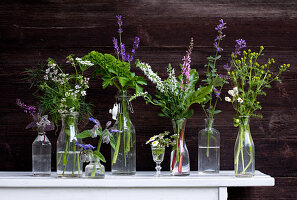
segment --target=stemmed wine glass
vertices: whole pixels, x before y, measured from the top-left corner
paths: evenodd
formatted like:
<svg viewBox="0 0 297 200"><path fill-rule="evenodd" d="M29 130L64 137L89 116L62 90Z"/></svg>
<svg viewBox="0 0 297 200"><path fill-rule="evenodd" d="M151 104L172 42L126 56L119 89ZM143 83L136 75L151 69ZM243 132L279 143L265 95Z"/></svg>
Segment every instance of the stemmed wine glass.
<svg viewBox="0 0 297 200"><path fill-rule="evenodd" d="M161 175L161 168L162 170L161 164L164 159L165 149L165 147L163 147L155 146L151 145L152 155L154 161L156 164L156 168L155 166L156 171L155 175L156 177L160 177Z"/></svg>

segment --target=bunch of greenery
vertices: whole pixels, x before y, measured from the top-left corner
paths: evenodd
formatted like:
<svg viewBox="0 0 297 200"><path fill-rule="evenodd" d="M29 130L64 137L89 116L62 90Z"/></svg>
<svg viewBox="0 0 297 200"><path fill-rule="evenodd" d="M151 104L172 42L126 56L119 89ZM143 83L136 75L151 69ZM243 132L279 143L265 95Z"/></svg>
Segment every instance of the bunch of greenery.
<svg viewBox="0 0 297 200"><path fill-rule="evenodd" d="M225 97L225 100L232 103L234 110L235 108L236 114L234 120L234 125L238 127L239 120L239 116L252 116L261 118L262 114L256 113L257 110L261 110L262 108L259 101L257 100L258 96L266 95L265 88L271 88L270 84L274 81L278 81L281 82L280 75L290 67L290 64L284 64L279 67L276 74L271 71L271 65L275 63L274 59L268 59L268 62L264 64L258 64L258 57L265 55L261 53L265 47L261 46L259 52L260 53L252 52L249 48L248 52L244 51L241 57L233 54L232 55L231 71L229 71L231 81L234 87L233 89L228 91L230 97Z"/></svg>
<svg viewBox="0 0 297 200"><path fill-rule="evenodd" d="M133 72L130 71L130 65L128 62L124 62L120 60L109 54L102 54L94 50L82 58L87 60L94 64L95 68L93 75L96 76L100 75L103 81L102 84L104 90L108 86L115 86L121 93L130 89L134 89L138 92L142 92L142 88L141 85L146 85L146 82L144 78L140 76L136 76Z"/></svg>
<svg viewBox="0 0 297 200"><path fill-rule="evenodd" d="M40 100L40 105L42 108L43 112L50 114L55 124L57 124L60 118L61 114L69 112L79 112L83 115L89 115L90 111L90 105L85 102L86 90L90 87L88 86L89 78L83 77L83 74L87 69L93 65L93 64L80 58L73 58L73 55L69 55L67 58L69 63L72 65L75 71L75 74L71 74L65 73L61 66L58 65L56 61L50 58L48 60L47 69L39 68L30 69L26 71L28 74L28 79L32 81L32 85L37 87L35 94Z"/></svg>
<svg viewBox="0 0 297 200"><path fill-rule="evenodd" d="M167 147L172 144L172 142L170 138L165 138L171 133L167 131L164 132L157 135L152 136L146 143L147 144L149 144L154 147L159 148L163 148Z"/></svg>
<svg viewBox="0 0 297 200"><path fill-rule="evenodd" d="M186 56L184 58L184 64L180 66L182 71L180 75L176 77L174 70L169 63L167 70L168 72L168 78L163 81L161 79L156 73L152 71L150 64L143 63L138 60L136 62L136 66L140 68L144 73L156 86L157 90L155 94L155 99L150 95L146 92L142 93L137 93L129 100L132 100L140 96L143 96L147 103L151 103L154 105L161 107L161 112L157 115L164 117L177 120L185 118L190 118L194 113L193 109L190 109L190 106L195 103L200 103L205 101L208 94L212 91L213 87L214 86L210 85L196 89L196 84L199 79L198 72L194 69L190 69L190 56L193 46L193 42L191 42L189 49Z"/></svg>

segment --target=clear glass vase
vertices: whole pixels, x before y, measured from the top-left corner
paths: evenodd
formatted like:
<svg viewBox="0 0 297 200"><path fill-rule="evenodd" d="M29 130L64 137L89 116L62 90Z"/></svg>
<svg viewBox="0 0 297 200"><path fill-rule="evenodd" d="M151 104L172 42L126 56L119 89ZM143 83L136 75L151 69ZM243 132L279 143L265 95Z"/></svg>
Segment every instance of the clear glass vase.
<svg viewBox="0 0 297 200"><path fill-rule="evenodd" d="M173 127L174 133L176 137L176 143L171 153L170 166L171 175L178 175L176 176L183 175L189 175L190 173L190 164L189 153L186 145L185 138L185 133L186 119L181 119L177 120L172 120Z"/></svg>
<svg viewBox="0 0 297 200"><path fill-rule="evenodd" d="M234 150L234 163L235 175L238 177L250 177L254 176L255 172L255 149L253 141L250 130L249 121L249 116L241 116L240 119L238 135L235 143Z"/></svg>
<svg viewBox="0 0 297 200"><path fill-rule="evenodd" d="M95 162L95 160L93 157L90 162L85 168L85 176L86 178L103 179L105 176L105 169L104 165L101 164L99 159L98 158Z"/></svg>
<svg viewBox="0 0 297 200"><path fill-rule="evenodd" d="M162 170L161 163L163 162L164 158L165 151L165 147L161 147L155 146L157 147L151 146L152 154L153 159L156 164L156 168L155 166L156 171L155 176L161 176L161 168Z"/></svg>
<svg viewBox="0 0 297 200"><path fill-rule="evenodd" d="M205 119L205 129L202 129L198 134L198 173L201 174L212 174L219 173L220 167L220 135L219 131L213 128L214 120L215 119Z"/></svg>
<svg viewBox="0 0 297 200"><path fill-rule="evenodd" d="M47 137L43 126L41 129L39 126L38 130L38 134L32 145L32 172L34 176L50 176L51 174L51 144L48 138Z"/></svg>
<svg viewBox="0 0 297 200"><path fill-rule="evenodd" d="M57 141L57 176L60 177L81 177L82 175L82 163L80 160L80 154L79 147L76 146L75 142L82 143L81 139L77 139L76 136L78 134L77 121L78 113L76 112L69 112L71 113L62 114L62 126L60 134Z"/></svg>
<svg viewBox="0 0 297 200"><path fill-rule="evenodd" d="M120 132L113 133L115 140L115 149L111 148L111 171L113 175L134 175L136 172L136 134L135 129L130 119L129 114L129 110L132 110L129 100L130 96L125 91L121 91L116 97L118 106L118 110L117 114L116 121L113 127L114 128L120 131Z"/></svg>

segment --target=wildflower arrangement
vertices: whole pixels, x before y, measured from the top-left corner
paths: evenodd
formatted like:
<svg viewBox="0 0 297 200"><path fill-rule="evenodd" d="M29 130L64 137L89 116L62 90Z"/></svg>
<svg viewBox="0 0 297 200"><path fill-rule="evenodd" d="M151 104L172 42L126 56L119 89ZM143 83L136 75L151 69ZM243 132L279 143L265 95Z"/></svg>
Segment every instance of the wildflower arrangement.
<svg viewBox="0 0 297 200"><path fill-rule="evenodd" d="M122 35L123 31L122 26L123 24L121 15L115 17L117 18L118 30L119 38L113 38L114 49L115 51L115 56L108 54L102 54L96 51L91 52L83 58L93 63L95 68L93 75L102 77L102 85L104 90L108 86L115 86L118 90L118 96L124 98L120 98L119 103L120 110L116 110L115 116L119 113L122 115L118 118L118 129L124 132L121 134L117 134L116 139L116 147L114 151L112 161L112 166L116 163L118 158L121 142L121 136L124 143L124 151L125 167L126 165L126 158L134 144L133 140L132 133L133 126L130 121L128 109L132 110L130 106L127 105L127 101L124 97L128 97L128 90L134 90L139 93L143 91L142 85L146 85L147 84L144 78L140 76L136 76L132 71L131 73L130 64L133 59L135 55L135 51L139 46L140 39L136 35L130 55L126 52L125 45L122 40ZM127 121L127 125L123 125L125 121ZM123 131L124 128L127 131ZM116 117L112 118L116 119Z"/></svg>
<svg viewBox="0 0 297 200"><path fill-rule="evenodd" d="M168 79L163 80L154 72L149 64L141 62L138 59L136 62L136 66L139 67L148 78L151 81L155 84L157 90L155 95L156 99L154 99L147 92L137 93L129 99L131 101L138 97L143 96L146 102L161 107L161 111L158 115L166 118L178 120L178 119L189 118L193 115L194 111L189 107L195 103L201 103L206 100L206 96L212 91L213 87L214 86L210 85L203 87L195 88L196 84L199 79L198 73L195 69L191 69L190 65L191 61L191 55L193 47L193 39L191 39L190 45L183 59L182 58L184 64L180 65L182 71L181 71L180 75L176 76L175 71L169 63L167 70L168 72Z"/></svg>
<svg viewBox="0 0 297 200"><path fill-rule="evenodd" d="M33 85L37 86L37 88L42 93L37 95L40 100L40 104L43 109L43 111L50 114L54 122L57 124L59 119L61 115L66 113L79 111L82 114L89 114L90 110L89 105L85 101L86 91L89 87L89 78L83 76L83 74L87 69L93 65L90 61L84 60L80 58L73 58L73 55L69 55L67 58L67 63L70 63L73 67L75 71L75 74L69 74L65 72L62 67L58 65L56 61L51 58L48 59L47 66L46 70L40 69L32 69L28 70L29 74L29 79L33 80Z"/></svg>
<svg viewBox="0 0 297 200"><path fill-rule="evenodd" d="M171 138L164 138L170 134L170 132L166 131L157 135L152 136L146 143L146 144L150 144L152 146L158 148L162 148L167 147L173 142L169 139Z"/></svg>
<svg viewBox="0 0 297 200"><path fill-rule="evenodd" d="M284 64L279 67L276 74L271 71L272 66L275 62L273 58L269 59L267 63L263 64L258 64L258 57L265 55L261 52L265 49L261 45L259 52L253 52L249 49L248 51L243 51L242 57L240 49L246 46L245 41L241 39L237 40L236 49L231 55L232 61L231 66L228 72L230 75L231 82L234 87L233 89L228 91L229 96L225 96L225 101L232 103L233 107L236 112L234 120L234 125L237 126L239 122L239 116L245 116L262 117L262 115L255 112L262 109L259 101L257 100L258 96L266 95L265 88L271 88L271 84L273 81L277 81L281 82L280 75L290 67L290 64Z"/></svg>
<svg viewBox="0 0 297 200"><path fill-rule="evenodd" d="M194 103L200 103L206 100L206 96L212 91L213 87L212 85L196 88L196 84L199 78L198 73L195 69L191 69L190 62L191 64L191 55L193 47L193 38L191 38L190 46L186 52L186 55L182 58L184 64L180 65L181 72L177 77L174 70L169 63L167 70L168 72L168 79L163 80L154 72L149 64L141 62L137 59L136 66L140 68L144 73L156 86L155 100L147 92L137 93L129 100L132 100L140 96L143 96L146 102L161 107L161 112L157 115L168 118L173 120L174 131L177 135L177 141L172 150L174 154L171 165L171 171L174 172L174 168L178 163L178 173L182 173L182 166L183 158L182 154L184 146L184 141L185 119L190 118L194 112L190 107Z"/></svg>
<svg viewBox="0 0 297 200"><path fill-rule="evenodd" d="M217 71L216 65L218 61L221 57L221 53L223 52L223 48L220 47L220 44L223 39L226 35L222 32L226 28L226 24L222 19L218 21L221 22L215 28L216 31L218 31L218 36L215 38L213 46L216 50L215 57L211 56L207 57L208 63L209 64L205 65L206 69L206 79L201 81L206 82L207 85L213 85L213 89L210 93L210 94L206 96L206 100L201 103L201 105L207 118L209 119L213 119L214 115L219 113L222 111L220 110L216 110L216 106L219 99L221 99L220 96L224 84L228 83L227 79L229 78L227 76L222 74L218 74Z"/></svg>
<svg viewBox="0 0 297 200"><path fill-rule="evenodd" d="M19 99L17 99L16 102L17 105L26 113L30 115L33 120L33 122L29 123L26 127L26 129L33 128L31 129L36 129L41 132L51 131L55 129L54 123L49 120L47 115L41 115L41 111L39 109L37 112L37 108L33 106L28 106Z"/></svg>

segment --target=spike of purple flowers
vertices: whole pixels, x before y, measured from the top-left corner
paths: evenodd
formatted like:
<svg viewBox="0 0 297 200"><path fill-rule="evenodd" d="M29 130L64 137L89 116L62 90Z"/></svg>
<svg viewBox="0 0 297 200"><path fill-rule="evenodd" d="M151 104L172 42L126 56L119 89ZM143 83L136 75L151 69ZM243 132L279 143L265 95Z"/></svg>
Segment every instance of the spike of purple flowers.
<svg viewBox="0 0 297 200"><path fill-rule="evenodd" d="M122 16L121 15L117 15L116 18L117 18L117 22L119 26L122 26Z"/></svg>
<svg viewBox="0 0 297 200"><path fill-rule="evenodd" d="M246 47L246 41L242 39L238 39L236 40L235 51L232 53L234 56L241 55L241 49Z"/></svg>
<svg viewBox="0 0 297 200"><path fill-rule="evenodd" d="M214 92L217 99L220 95L222 93L214 87Z"/></svg>
<svg viewBox="0 0 297 200"><path fill-rule="evenodd" d="M120 43L121 51L122 61L127 61L127 59L125 51L125 47L124 43Z"/></svg>
<svg viewBox="0 0 297 200"><path fill-rule="evenodd" d="M191 38L190 44L188 50L186 51L186 55L184 56L182 60L183 60L182 71L183 76L185 76L185 81L182 80L181 84L183 85L188 83L190 78L190 74L191 66L190 68L191 59L191 55L193 47L193 38Z"/></svg>
<svg viewBox="0 0 297 200"><path fill-rule="evenodd" d="M114 37L113 36L113 41L115 52L115 53L118 57L120 52L117 39Z"/></svg>
<svg viewBox="0 0 297 200"><path fill-rule="evenodd" d="M220 52L224 50L220 47L219 46L219 42L227 35L224 35L222 31L224 31L222 30L228 27L224 26L227 24L222 20L224 19L219 20L220 24L218 24L215 28L215 30L217 30L219 34L218 35L215 39L214 42L214 44L213 44L216 49L217 52Z"/></svg>
<svg viewBox="0 0 297 200"><path fill-rule="evenodd" d="M131 50L132 54L135 54L135 50L139 47L140 38L136 36L134 40L133 47L132 52Z"/></svg>
<svg viewBox="0 0 297 200"><path fill-rule="evenodd" d="M32 117L34 120L34 114L36 113L37 109L35 107L31 106L27 106L25 103L21 102L21 101L20 99L16 99L16 103L19 107L23 109L25 113L29 113Z"/></svg>

